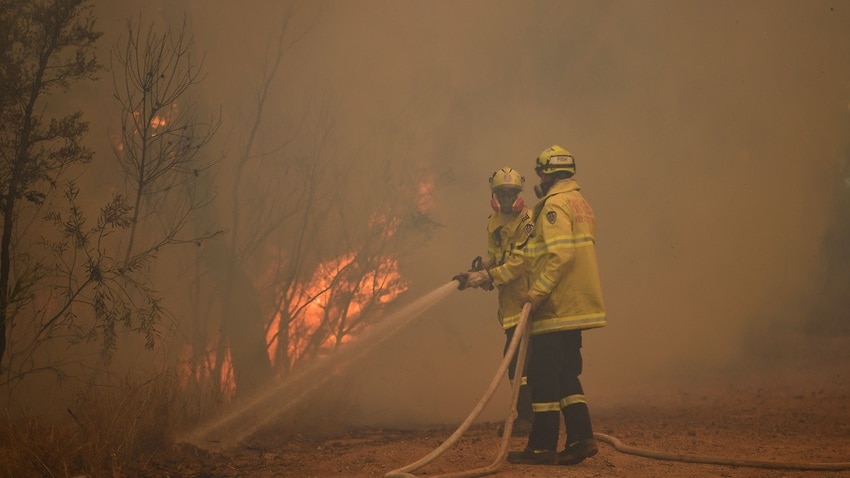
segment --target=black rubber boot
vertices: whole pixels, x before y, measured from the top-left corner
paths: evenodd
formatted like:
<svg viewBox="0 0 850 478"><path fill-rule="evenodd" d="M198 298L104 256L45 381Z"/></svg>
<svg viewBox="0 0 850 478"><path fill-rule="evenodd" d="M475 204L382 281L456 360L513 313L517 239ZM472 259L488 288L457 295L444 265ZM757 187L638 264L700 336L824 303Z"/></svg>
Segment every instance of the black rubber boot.
<svg viewBox="0 0 850 478"><path fill-rule="evenodd" d="M595 439L591 438L589 439L579 440L574 442L568 443L564 450L558 453L558 463L561 465L575 465L597 454L598 450Z"/></svg>
<svg viewBox="0 0 850 478"><path fill-rule="evenodd" d="M541 465L555 465L560 464L560 459L558 453L553 450L539 450L525 449L527 450L509 452L507 456L507 462L514 464Z"/></svg>
<svg viewBox="0 0 850 478"><path fill-rule="evenodd" d="M560 426L560 414L554 411L552 412L540 412L535 414L532 430L529 436L527 449L536 450L540 450L557 449Z"/></svg>
<svg viewBox="0 0 850 478"><path fill-rule="evenodd" d="M586 403L575 403L563 408L562 411L567 432L567 442L564 450L558 453L560 465L572 465L577 464L597 454L598 448L593 437L592 427L588 408Z"/></svg>

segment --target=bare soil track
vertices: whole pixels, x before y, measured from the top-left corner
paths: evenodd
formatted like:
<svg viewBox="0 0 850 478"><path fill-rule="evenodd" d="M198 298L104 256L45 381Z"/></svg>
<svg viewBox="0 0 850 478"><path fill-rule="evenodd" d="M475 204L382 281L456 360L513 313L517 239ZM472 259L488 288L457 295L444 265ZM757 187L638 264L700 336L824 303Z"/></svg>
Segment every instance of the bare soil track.
<svg viewBox="0 0 850 478"><path fill-rule="evenodd" d="M770 372L738 369L734 372L660 386L626 390L616 396L591 397L591 410L596 431L617 437L625 444L661 452L714 456L729 459L811 463L818 462L850 462L850 357L843 352L825 362L798 361L773 367ZM412 463L431 452L455 430L448 428L409 430L359 428L328 436L284 436L268 431L252 438L246 446L221 451L203 450L184 445L176 447L171 454L133 465L130 476L162 476L186 478L252 477L381 477L390 471ZM659 460L624 454L601 442L599 454L576 466L522 466L505 463L495 476L502 478L535 477L625 477L634 478L679 477L850 478L850 471L809 471L713 465ZM498 423L476 424L452 449L414 474L425 477L483 466L491 462L499 447ZM523 449L525 438L513 438L511 449Z"/></svg>

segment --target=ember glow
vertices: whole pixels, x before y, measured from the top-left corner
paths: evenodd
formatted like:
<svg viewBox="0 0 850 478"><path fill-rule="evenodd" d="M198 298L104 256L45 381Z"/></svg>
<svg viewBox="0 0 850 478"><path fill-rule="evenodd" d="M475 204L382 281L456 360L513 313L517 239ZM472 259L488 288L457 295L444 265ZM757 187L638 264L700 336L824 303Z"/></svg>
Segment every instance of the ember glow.
<svg viewBox="0 0 850 478"><path fill-rule="evenodd" d="M421 179L418 185L417 207L420 212L424 213L433 209L435 200L433 194L436 184L435 178L431 175L427 175Z"/></svg>
<svg viewBox="0 0 850 478"><path fill-rule="evenodd" d="M167 125L167 121L165 117L161 116L154 116L151 120L150 124L153 129L164 127Z"/></svg>

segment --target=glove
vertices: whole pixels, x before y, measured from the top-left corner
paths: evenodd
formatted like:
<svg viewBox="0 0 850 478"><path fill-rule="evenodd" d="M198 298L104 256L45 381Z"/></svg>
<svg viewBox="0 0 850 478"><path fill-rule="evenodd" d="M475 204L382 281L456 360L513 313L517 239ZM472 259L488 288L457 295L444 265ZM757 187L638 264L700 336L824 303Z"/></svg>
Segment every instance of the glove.
<svg viewBox="0 0 850 478"><path fill-rule="evenodd" d="M468 288L483 288L486 290L492 290L494 287L492 283L492 279L486 270L479 271L470 271L462 272L454 276L452 279L458 281L458 290L464 290Z"/></svg>
<svg viewBox="0 0 850 478"><path fill-rule="evenodd" d="M452 279L458 282L457 290L463 290L469 287L468 285L469 277L471 271L465 271L467 272L462 272L452 277Z"/></svg>
<svg viewBox="0 0 850 478"><path fill-rule="evenodd" d="M486 290L493 290L493 280L489 273L486 269L478 271L473 271L469 272L467 278L466 287L478 288L482 288Z"/></svg>

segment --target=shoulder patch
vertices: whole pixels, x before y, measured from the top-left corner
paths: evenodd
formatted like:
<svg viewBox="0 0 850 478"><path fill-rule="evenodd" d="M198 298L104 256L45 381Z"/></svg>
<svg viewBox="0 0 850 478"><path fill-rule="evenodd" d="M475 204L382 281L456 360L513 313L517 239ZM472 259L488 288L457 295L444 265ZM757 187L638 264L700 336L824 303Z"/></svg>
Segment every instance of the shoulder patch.
<svg viewBox="0 0 850 478"><path fill-rule="evenodd" d="M524 226L524 232L525 234L530 236L532 234L533 230L533 224L531 223L529 223Z"/></svg>
<svg viewBox="0 0 850 478"><path fill-rule="evenodd" d="M550 224L554 224L556 221L557 215L555 211L551 211L546 214L546 218L547 220Z"/></svg>

